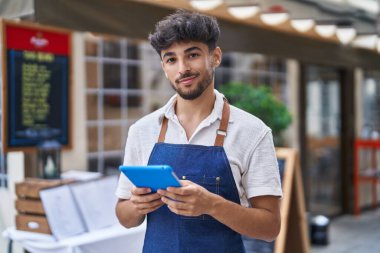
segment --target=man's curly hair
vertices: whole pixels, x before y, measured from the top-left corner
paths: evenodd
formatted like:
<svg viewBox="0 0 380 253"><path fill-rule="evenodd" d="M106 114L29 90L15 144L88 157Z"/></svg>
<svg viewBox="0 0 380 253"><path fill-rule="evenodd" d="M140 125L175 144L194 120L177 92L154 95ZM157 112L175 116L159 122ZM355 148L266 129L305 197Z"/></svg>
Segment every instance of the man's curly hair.
<svg viewBox="0 0 380 253"><path fill-rule="evenodd" d="M201 42L207 45L211 53L216 47L216 45L219 38L220 32L218 24L215 18L198 13L181 10L177 10L176 12L166 17L157 23L155 27L155 31L148 36L151 44L160 56L162 50L169 48L173 43L178 42L196 41Z"/></svg>

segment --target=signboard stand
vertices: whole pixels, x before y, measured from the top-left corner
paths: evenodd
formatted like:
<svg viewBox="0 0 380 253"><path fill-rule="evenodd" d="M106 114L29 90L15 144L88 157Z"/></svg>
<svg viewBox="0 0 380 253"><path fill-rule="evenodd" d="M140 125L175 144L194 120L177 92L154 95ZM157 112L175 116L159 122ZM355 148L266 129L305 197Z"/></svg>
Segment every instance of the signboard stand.
<svg viewBox="0 0 380 253"><path fill-rule="evenodd" d="M284 171L282 182L283 194L283 199L281 205L281 212L282 218L281 231L276 240L274 252L277 253L306 253L310 252L309 235L307 224L308 224L306 214L304 199L304 195L300 165L297 153L294 149L284 148L278 148L276 151L278 160L285 160Z"/></svg>
<svg viewBox="0 0 380 253"><path fill-rule="evenodd" d="M308 227L307 226L308 222L306 217L301 170L296 150L289 148L277 148L276 153L282 185L283 195L281 202L281 231L277 238L274 242L268 242L243 236L243 241L245 245L247 253L306 253L310 252Z"/></svg>

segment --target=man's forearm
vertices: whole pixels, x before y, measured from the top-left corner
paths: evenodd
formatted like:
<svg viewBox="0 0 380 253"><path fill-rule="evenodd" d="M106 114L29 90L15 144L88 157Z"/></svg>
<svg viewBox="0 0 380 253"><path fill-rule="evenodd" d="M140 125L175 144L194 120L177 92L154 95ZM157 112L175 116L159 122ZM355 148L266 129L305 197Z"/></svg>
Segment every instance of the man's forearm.
<svg viewBox="0 0 380 253"><path fill-rule="evenodd" d="M213 204L209 214L222 223L239 233L248 236L267 241L273 241L277 236L280 230L281 224L281 218L279 213L275 213L263 208L247 208L233 202L227 200L217 195L213 195ZM274 202L279 200L273 199Z"/></svg>
<svg viewBox="0 0 380 253"><path fill-rule="evenodd" d="M135 227L140 225L144 220L145 219L145 215L138 213L137 211L134 207L130 202L131 201L127 200L119 199L119 200L116 206L116 215L121 225L122 225L127 228Z"/></svg>

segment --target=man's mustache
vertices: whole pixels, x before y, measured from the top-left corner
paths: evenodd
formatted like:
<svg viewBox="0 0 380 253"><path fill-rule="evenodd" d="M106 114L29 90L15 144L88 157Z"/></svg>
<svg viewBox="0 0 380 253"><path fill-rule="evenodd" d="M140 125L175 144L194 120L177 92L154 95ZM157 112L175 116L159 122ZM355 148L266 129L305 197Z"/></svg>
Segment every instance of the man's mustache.
<svg viewBox="0 0 380 253"><path fill-rule="evenodd" d="M180 75L175 81L176 84L180 84L178 83L183 79L191 77L197 77L201 74L198 72L187 72L185 73Z"/></svg>

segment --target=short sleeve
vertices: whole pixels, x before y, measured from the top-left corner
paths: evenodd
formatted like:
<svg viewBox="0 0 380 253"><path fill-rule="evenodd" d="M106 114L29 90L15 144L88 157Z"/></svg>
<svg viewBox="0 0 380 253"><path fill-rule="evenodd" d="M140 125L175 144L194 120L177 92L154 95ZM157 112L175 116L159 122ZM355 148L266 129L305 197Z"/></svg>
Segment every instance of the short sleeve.
<svg viewBox="0 0 380 253"><path fill-rule="evenodd" d="M246 165L248 168L247 172L243 174L242 179L243 187L245 188L248 199L254 197L267 195L276 196L282 197L282 192L279 172L277 159L275 150L273 142L272 134L269 128L263 135L263 136L259 141L252 149L248 157Z"/></svg>
<svg viewBox="0 0 380 253"><path fill-rule="evenodd" d="M129 129L127 140L126 142L125 149L123 165L142 165L141 158L141 150L139 150L138 134L137 134L135 130L134 125L132 125ZM120 175L118 185L115 193L118 198L125 199L129 199L131 196L131 190L133 186L133 185L127 177L122 173L120 173Z"/></svg>

